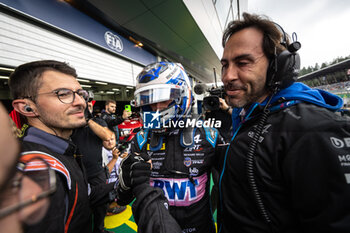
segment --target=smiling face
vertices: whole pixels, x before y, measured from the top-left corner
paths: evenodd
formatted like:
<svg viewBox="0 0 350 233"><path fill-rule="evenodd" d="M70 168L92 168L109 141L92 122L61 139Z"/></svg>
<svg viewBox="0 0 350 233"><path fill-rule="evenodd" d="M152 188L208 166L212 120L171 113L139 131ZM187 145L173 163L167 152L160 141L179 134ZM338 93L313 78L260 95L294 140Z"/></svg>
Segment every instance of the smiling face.
<svg viewBox="0 0 350 233"><path fill-rule="evenodd" d="M264 54L262 46L263 36L262 32L254 28L250 27L241 30L235 33L230 37L225 46L223 56L221 60L222 66L222 82L224 83L225 89L227 95L226 100L232 107L244 107L254 102L261 102L268 96L268 92L265 87L266 79L266 75L269 63L268 59Z"/></svg>
<svg viewBox="0 0 350 233"><path fill-rule="evenodd" d="M84 126L86 123L84 115L84 110L86 106L85 100L80 96L75 93L74 101L69 104L61 102L56 94L52 92L52 91L64 88L75 91L82 88L76 79L70 75L55 71L45 71L42 76L42 84L37 92L37 96L35 102L35 107L34 111L38 117L28 119L32 125L35 126L47 132L52 134L53 130L60 136L65 138L69 137L73 129Z"/></svg>

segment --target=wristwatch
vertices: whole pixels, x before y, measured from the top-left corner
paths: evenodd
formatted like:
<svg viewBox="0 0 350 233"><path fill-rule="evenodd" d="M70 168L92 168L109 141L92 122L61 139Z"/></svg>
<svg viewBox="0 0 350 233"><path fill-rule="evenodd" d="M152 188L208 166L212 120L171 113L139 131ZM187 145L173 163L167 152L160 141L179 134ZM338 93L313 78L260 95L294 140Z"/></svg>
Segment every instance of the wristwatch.
<svg viewBox="0 0 350 233"><path fill-rule="evenodd" d="M231 110L229 109L233 109L229 106L226 110L223 110L227 113Z"/></svg>

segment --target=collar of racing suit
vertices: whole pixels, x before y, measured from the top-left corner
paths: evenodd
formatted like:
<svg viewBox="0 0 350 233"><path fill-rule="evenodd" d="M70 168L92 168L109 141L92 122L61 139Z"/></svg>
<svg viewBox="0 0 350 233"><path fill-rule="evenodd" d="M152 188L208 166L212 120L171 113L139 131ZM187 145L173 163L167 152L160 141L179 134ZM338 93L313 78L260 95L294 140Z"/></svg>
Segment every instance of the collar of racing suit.
<svg viewBox="0 0 350 233"><path fill-rule="evenodd" d="M26 141L35 143L43 145L53 151L60 154L70 155L75 154L77 149L75 145L69 140L64 139L51 134L45 132L35 127L30 127L28 128L27 128L24 136L23 137L23 141Z"/></svg>

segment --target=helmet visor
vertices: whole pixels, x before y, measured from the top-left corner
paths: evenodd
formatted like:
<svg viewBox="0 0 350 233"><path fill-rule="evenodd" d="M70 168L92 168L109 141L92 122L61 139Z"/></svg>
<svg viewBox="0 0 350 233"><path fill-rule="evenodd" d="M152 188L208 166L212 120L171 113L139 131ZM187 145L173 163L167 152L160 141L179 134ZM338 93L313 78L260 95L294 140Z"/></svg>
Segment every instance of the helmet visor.
<svg viewBox="0 0 350 233"><path fill-rule="evenodd" d="M169 87L164 87L152 89L148 89L143 91L137 92L135 92L135 107L139 107L141 106L148 105L160 102L167 101L167 100L180 98L181 92L179 88Z"/></svg>

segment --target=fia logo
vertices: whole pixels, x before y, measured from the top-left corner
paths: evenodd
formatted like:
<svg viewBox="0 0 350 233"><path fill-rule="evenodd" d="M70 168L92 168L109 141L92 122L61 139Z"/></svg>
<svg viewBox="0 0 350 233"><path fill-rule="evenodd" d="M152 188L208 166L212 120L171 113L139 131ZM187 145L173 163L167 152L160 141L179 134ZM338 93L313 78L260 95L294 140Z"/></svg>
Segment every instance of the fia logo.
<svg viewBox="0 0 350 233"><path fill-rule="evenodd" d="M111 32L107 31L104 36L106 42L109 47L114 50L118 52L122 52L123 48L123 44L121 39L116 35Z"/></svg>
<svg viewBox="0 0 350 233"><path fill-rule="evenodd" d="M160 118L161 115L158 110L157 112L144 112L143 115L143 125L145 129L159 129L161 126Z"/></svg>

